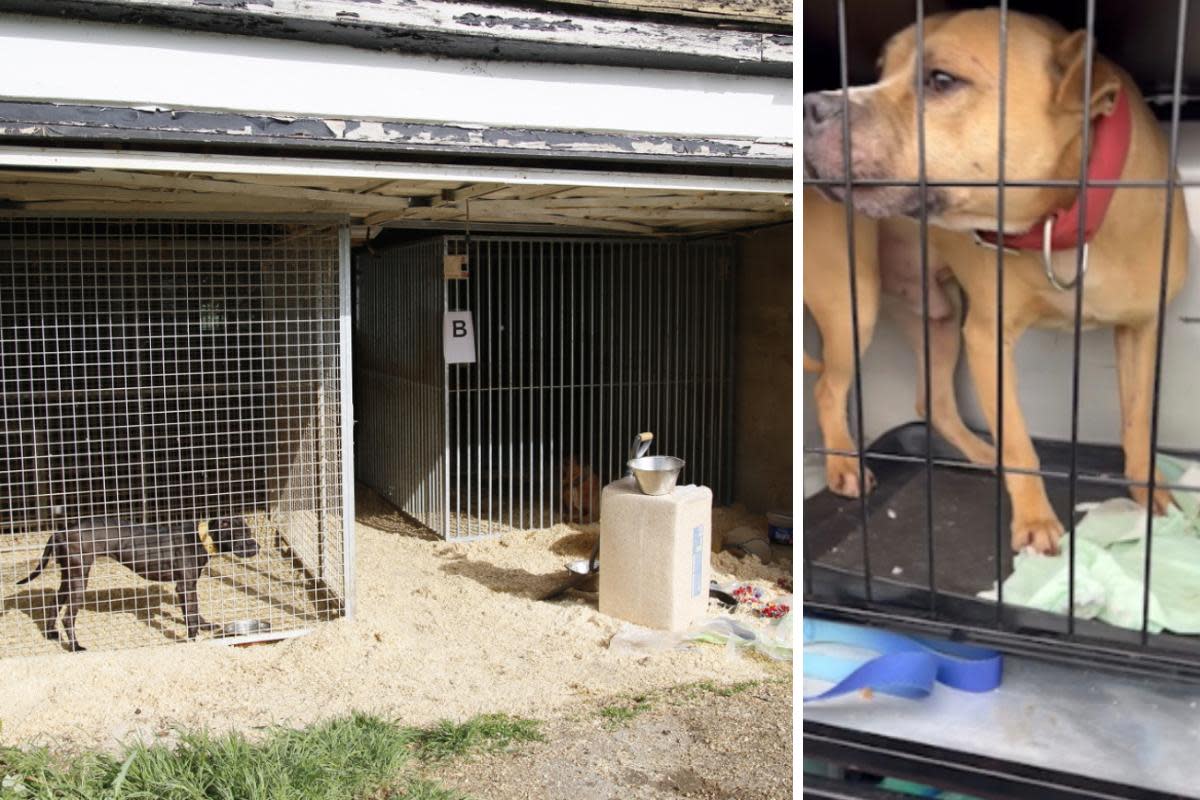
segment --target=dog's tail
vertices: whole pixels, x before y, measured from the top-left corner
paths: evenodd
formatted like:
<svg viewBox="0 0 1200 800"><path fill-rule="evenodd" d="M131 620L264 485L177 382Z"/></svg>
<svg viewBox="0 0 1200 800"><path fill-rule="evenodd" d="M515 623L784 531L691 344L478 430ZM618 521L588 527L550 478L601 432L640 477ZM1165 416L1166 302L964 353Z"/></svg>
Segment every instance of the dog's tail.
<svg viewBox="0 0 1200 800"><path fill-rule="evenodd" d="M36 579L43 571L50 561L53 555L55 542L55 538L51 537L44 549L39 563L32 573L23 579L17 581L17 585L24 585Z"/></svg>
<svg viewBox="0 0 1200 800"><path fill-rule="evenodd" d="M803 368L804 372L819 373L823 371L823 363L804 352L803 359Z"/></svg>

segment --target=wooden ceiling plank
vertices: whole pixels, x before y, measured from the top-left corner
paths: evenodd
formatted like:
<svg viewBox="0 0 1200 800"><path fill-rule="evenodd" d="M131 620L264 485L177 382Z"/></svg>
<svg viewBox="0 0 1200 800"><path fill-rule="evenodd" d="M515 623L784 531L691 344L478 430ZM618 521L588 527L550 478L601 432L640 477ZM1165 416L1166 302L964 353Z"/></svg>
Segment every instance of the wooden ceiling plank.
<svg viewBox="0 0 1200 800"><path fill-rule="evenodd" d="M223 181L205 177L195 178L147 173L108 171L102 172L82 171L75 173L33 173L38 179L29 181L30 173L17 176L10 172L0 172L0 193L9 195L23 187L42 185L76 185L83 191L86 187L105 186L126 190L185 191L206 194L227 194L270 199L322 202L333 206L379 210L404 209L409 203L407 198L357 194L332 190L263 185L243 182Z"/></svg>

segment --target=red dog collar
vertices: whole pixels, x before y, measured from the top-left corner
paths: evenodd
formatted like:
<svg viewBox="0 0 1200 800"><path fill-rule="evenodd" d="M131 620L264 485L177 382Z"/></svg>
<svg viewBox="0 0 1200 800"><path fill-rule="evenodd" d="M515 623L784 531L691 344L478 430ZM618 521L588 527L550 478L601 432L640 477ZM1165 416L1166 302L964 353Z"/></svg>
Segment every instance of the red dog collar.
<svg viewBox="0 0 1200 800"><path fill-rule="evenodd" d="M1123 170L1130 146L1132 127L1131 109L1125 90L1120 89L1112 113L1096 120L1092 142L1092 151L1087 173L1087 181L1119 179ZM1041 251L1045 249L1045 236L1049 235L1049 249L1056 251L1076 248L1079 229L1079 198L1068 208L1059 210L1044 222L1036 225L1024 233L1004 236L1005 249ZM1084 243L1090 242L1103 221L1116 187L1109 185L1098 186L1090 185L1086 188L1087 195ZM988 231L976 231L977 238L994 247L998 242L997 233Z"/></svg>

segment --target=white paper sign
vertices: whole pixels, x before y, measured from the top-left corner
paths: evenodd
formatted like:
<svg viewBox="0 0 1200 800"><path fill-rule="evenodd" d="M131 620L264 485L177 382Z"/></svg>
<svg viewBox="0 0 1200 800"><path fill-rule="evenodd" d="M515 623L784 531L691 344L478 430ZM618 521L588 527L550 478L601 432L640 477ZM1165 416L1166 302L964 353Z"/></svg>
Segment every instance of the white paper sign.
<svg viewBox="0 0 1200 800"><path fill-rule="evenodd" d="M472 313L467 311L446 312L444 324L444 350L446 363L475 363L475 345Z"/></svg>

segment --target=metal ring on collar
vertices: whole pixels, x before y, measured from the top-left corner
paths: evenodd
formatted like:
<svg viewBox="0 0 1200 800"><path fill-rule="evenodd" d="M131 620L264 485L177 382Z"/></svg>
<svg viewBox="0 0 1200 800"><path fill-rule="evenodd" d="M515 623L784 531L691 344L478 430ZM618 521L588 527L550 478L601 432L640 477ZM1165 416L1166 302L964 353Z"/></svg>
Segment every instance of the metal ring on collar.
<svg viewBox="0 0 1200 800"><path fill-rule="evenodd" d="M1089 251L1086 239L1082 246L1082 258L1075 278L1068 283L1059 282L1052 265L1051 232L1053 217L1049 217L1045 220L1042 239L1042 251L1044 270L1048 281L1056 289L1060 291L1068 291L1074 289L1083 279L1087 271Z"/></svg>

